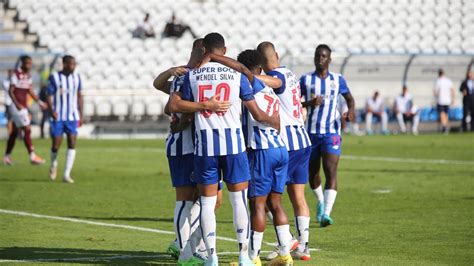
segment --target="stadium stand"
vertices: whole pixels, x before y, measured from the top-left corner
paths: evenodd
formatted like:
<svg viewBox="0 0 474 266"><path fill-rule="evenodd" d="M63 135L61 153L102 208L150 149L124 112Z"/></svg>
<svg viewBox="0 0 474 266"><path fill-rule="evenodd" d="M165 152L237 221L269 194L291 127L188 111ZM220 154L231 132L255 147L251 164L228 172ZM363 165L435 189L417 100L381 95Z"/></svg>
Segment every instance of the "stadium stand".
<svg viewBox="0 0 474 266"><path fill-rule="evenodd" d="M133 1L121 0L8 0L7 8L17 10L16 20L25 23L26 32L39 36L36 46L48 48L50 52L73 54L77 57L86 89L86 114L109 117L113 115L122 119L128 116L138 119L145 116L159 117L167 97L152 90L152 80L156 74L172 65L179 65L186 62L192 40L191 34L187 33L180 39L166 38L133 39L131 32L146 12L150 13L156 32L160 33L173 11L200 35L213 31L219 31L226 37L229 49L228 54L235 57L240 50L255 47L260 41L270 40L275 43L283 60L293 67L298 75L312 69L312 52L317 43L328 43L336 52L333 71L338 72L344 68L359 107L363 105L363 100L375 89L379 89L386 98L391 100L400 91L404 68L410 63L415 70L404 79L409 81L418 103L422 106L430 106L432 102L431 95L432 79L437 68L446 64L446 56L425 56L410 60L412 54L459 56L453 59L453 68L446 70L457 86L474 55L474 1L468 0L423 1L415 0L343 0L339 1L307 0L283 1L276 0L208 1L166 0L160 1L138 0ZM13 35L3 30L0 36L1 52L6 52L5 43L10 44ZM16 53L34 51L30 46L14 45L7 49L15 49ZM422 62L417 70L417 61ZM426 66L432 67L427 72ZM418 72L425 75L417 76Z"/></svg>

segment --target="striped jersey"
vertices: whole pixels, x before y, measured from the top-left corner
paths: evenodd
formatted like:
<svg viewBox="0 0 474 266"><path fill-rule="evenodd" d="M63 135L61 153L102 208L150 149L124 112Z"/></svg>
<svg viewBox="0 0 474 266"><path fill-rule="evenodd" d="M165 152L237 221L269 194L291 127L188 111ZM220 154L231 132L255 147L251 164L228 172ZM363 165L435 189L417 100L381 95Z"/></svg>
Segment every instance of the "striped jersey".
<svg viewBox="0 0 474 266"><path fill-rule="evenodd" d="M187 128L180 132L174 133L170 132L166 140L166 146L167 156L180 156L193 153L194 151L193 134L193 130L191 125L187 127ZM174 79L171 85L170 90L170 98L172 93L179 92L181 91L184 79L184 75ZM182 115L178 113L171 114L173 120L180 119Z"/></svg>
<svg viewBox="0 0 474 266"><path fill-rule="evenodd" d="M66 75L61 71L54 73L49 76L48 85L47 89L48 95L53 96L53 111L58 114L58 121L76 121L80 120L79 106L78 103L79 94L82 89L82 82L79 74L75 72Z"/></svg>
<svg viewBox="0 0 474 266"><path fill-rule="evenodd" d="M279 98L280 107L281 130L280 134L288 150L291 151L302 149L312 145L304 126L304 120L302 113L300 86L298 79L294 73L285 67L280 67L266 73L269 75L278 78L282 81L282 86L275 91Z"/></svg>
<svg viewBox="0 0 474 266"><path fill-rule="evenodd" d="M245 145L241 122L241 101L248 101L254 99L253 92L247 77L232 69L216 62L209 62L196 69L191 70L186 74L182 89L183 99L196 102L203 102L214 96L219 100L232 102L231 108L224 112L212 112L208 110L195 113L195 154L199 156L221 156L241 153L245 151Z"/></svg>
<svg viewBox="0 0 474 266"><path fill-rule="evenodd" d="M15 89L13 93L18 103L24 107L27 107L27 102L29 91L32 87L32 78L30 74L31 73L24 72L21 68L14 71L10 79L10 88L12 85Z"/></svg>
<svg viewBox="0 0 474 266"><path fill-rule="evenodd" d="M243 107L243 117L242 115L244 133L247 147L257 150L275 148L285 147L285 145L277 130L269 126L267 126L255 120L250 113L247 108ZM279 100L272 88L268 87L261 81L256 78L253 79L252 86L256 103L260 109L270 116L275 112L279 112Z"/></svg>
<svg viewBox="0 0 474 266"><path fill-rule="evenodd" d="M305 74L300 78L301 93L305 101L309 101L317 96L323 96L323 103L319 106L314 106L310 107L307 113L306 125L307 131L311 134L340 134L341 123L340 120L341 115L338 110L338 100L340 94L345 94L350 92L345 80L340 74L330 72L324 80L317 76L316 72Z"/></svg>

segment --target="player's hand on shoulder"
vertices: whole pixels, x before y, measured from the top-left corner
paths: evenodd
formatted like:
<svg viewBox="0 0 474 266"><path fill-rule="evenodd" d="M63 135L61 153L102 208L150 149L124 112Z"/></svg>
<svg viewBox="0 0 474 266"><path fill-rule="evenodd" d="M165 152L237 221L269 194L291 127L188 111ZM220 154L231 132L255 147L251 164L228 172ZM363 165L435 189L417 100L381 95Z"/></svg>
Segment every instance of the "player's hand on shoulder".
<svg viewBox="0 0 474 266"><path fill-rule="evenodd" d="M215 98L215 96L212 96L206 103L205 101L206 107L206 109L211 111L218 112L223 112L228 110L232 105L233 104L229 101L220 101Z"/></svg>
<svg viewBox="0 0 474 266"><path fill-rule="evenodd" d="M175 76L176 77L181 76L186 74L188 70L187 69L187 68L183 66L179 66L177 67L173 67L169 69L170 73L171 76Z"/></svg>

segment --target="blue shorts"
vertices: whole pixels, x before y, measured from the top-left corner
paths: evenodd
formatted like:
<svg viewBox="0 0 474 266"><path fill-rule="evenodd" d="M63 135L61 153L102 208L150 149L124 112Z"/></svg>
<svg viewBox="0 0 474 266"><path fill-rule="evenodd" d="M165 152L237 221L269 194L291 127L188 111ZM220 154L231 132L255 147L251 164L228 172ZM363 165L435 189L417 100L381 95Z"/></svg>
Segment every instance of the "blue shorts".
<svg viewBox="0 0 474 266"><path fill-rule="evenodd" d="M189 154L178 156L168 156L168 160L169 164L171 178L173 187L196 186L194 179L193 181L194 161L194 154Z"/></svg>
<svg viewBox="0 0 474 266"><path fill-rule="evenodd" d="M63 135L64 133L73 135L77 135L77 133L78 121L51 121L50 124L50 132L52 137L59 137Z"/></svg>
<svg viewBox="0 0 474 266"><path fill-rule="evenodd" d="M250 175L247 154L244 152L239 154L219 156L194 156L194 172L195 180L198 184L209 185L218 183L222 176L224 182L231 184L238 184L250 180Z"/></svg>
<svg viewBox="0 0 474 266"><path fill-rule="evenodd" d="M309 179L309 160L311 153L311 147L306 147L306 148L293 151L289 151L288 177L287 184L306 184Z"/></svg>
<svg viewBox="0 0 474 266"><path fill-rule="evenodd" d="M250 166L251 181L249 181L248 196L250 199L258 196L267 196L272 192L279 193L283 193L287 179L288 169L288 152L285 146L280 148L273 148L261 150L254 150L249 152L248 155Z"/></svg>
<svg viewBox="0 0 474 266"><path fill-rule="evenodd" d="M340 135L336 134L324 134L326 135L309 134L312 145L311 148L311 160L315 160L320 156L322 156L322 153L327 153L337 155L341 155L342 145L342 139Z"/></svg>

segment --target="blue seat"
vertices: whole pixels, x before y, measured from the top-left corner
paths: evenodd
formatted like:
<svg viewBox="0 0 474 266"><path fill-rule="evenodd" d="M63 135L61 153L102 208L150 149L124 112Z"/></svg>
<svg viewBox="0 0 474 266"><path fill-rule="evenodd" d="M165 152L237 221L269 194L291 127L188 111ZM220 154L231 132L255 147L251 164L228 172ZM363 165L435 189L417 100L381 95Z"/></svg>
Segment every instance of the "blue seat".
<svg viewBox="0 0 474 266"><path fill-rule="evenodd" d="M5 112L0 112L0 126L5 126L7 125L7 121L6 117Z"/></svg>
<svg viewBox="0 0 474 266"><path fill-rule="evenodd" d="M448 115L450 120L454 121L458 121L462 120L463 115L463 111L462 107L456 107L454 108L450 108L449 113Z"/></svg>

